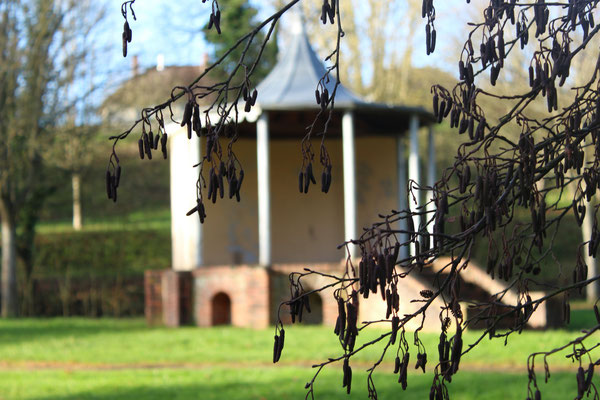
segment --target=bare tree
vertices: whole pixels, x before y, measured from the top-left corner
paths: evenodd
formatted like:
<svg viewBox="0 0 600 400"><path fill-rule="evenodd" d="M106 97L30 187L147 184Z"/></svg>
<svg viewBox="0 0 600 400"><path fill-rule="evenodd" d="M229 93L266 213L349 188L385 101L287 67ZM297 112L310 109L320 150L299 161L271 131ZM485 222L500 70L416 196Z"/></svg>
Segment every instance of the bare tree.
<svg viewBox="0 0 600 400"><path fill-rule="evenodd" d="M381 346L381 358L370 367L367 383L370 398L378 398L372 376L388 351L397 348L396 369L402 389L406 389L409 354L406 332L408 323L416 320L418 328L412 332L418 348L417 367L427 368L427 350L418 338L426 313L440 315L440 337L430 399L448 399L448 385L459 370L461 357L476 347L483 337L504 338L523 329L537 308L554 298L561 300L565 321L569 319L569 297L600 280L597 272L591 276L583 254L595 257L600 241L597 219L598 205L589 205L600 186L600 63L596 47L591 55L584 50L592 46L600 28L594 24L599 0L544 1L489 0L481 15L470 23L457 65L460 79L455 88L431 87L433 110L439 122L448 120L461 141L455 162L432 188L411 181L408 187L410 197L427 191L435 208L427 204L414 209L392 211L375 221L361 236L341 245L347 249L346 271L341 277L310 270L291 274L292 298L279 309L289 307L293 320L308 309L307 298L311 294L334 286L339 315L335 331L341 346L340 354L316 365L315 377L305 386L311 399L319 373L330 364L341 363L344 372L343 385L350 393L352 382L351 358L368 346ZM140 156L152 156L152 127L164 134L164 111L174 119L173 103L182 98L185 104L181 126L188 126L188 133L207 134L208 149L199 166L198 204L189 214L198 212L201 220L205 219L204 195L215 200L226 175L235 195L239 189L236 172L242 166L232 152L235 134L225 153L219 142L230 125L235 130L238 102L242 99L249 110L258 96L251 81L253 65L245 65L243 52L237 67L247 71L241 83L229 79L208 88L197 83L212 67L190 85L175 88L169 100L143 111L131 128L114 138L115 145L141 125ZM547 377L549 369L546 358L565 349L574 349L569 355L578 362L576 398L600 396L592 378L600 361L592 350L600 346L591 339L600 328L597 296L594 305L596 318L579 337L560 346L528 357L528 399L542 398L537 379L540 358ZM553 249L561 221L573 217L579 225L592 214L590 237L573 250L573 268L567 268L572 281L564 285L544 283L537 278L541 271L553 267ZM460 282L469 264L476 242L484 242L488 248L487 275L506 281L506 288L484 300L470 305L468 314L461 306ZM344 32L341 9L336 0L319 1L321 22L338 28L328 59L333 64L316 86L316 99L325 114L335 108L335 91L326 91L323 82L329 78L339 82L340 43ZM410 275L420 273L425 265L447 259L436 276L433 289L421 292L421 298L409 300L421 305L414 313L399 314L399 282ZM358 307L362 298L378 293L387 304L387 312L377 321L358 321ZM421 15L425 19L426 54L436 52L436 12L433 0L422 0ZM518 84L499 91L509 60L525 54L527 74L511 78ZM120 169L114 147L106 177L109 197L116 197ZM374 324L386 325L389 330L370 342L359 344L355 341L362 327ZM312 174L313 149L307 142L313 132L310 126L302 144L304 181ZM281 15L300 1L296 0L286 4L256 28L273 30ZM331 280L330 285L306 291L301 282L315 273ZM282 356L285 332L280 319L275 329L274 363ZM462 332L477 323L486 326L479 339L470 344L463 344ZM591 68L575 81L570 76L578 58L594 59ZM197 100L211 94L217 99L205 110L202 125ZM211 25L220 31L218 1L212 0ZM326 173L330 161L322 143L319 158ZM256 36L255 29L233 46L247 46ZM495 119L486 99L502 105L500 115ZM563 206L566 186L574 186L568 206ZM517 210L523 210L531 216L525 221L514 218ZM359 248L361 257L357 260L350 257L352 245ZM505 301L509 291L516 292L516 304ZM547 293L534 299L531 293L539 288ZM400 257L402 247L408 248L408 257ZM529 43L533 52L522 53ZM324 173L324 189L330 178ZM403 220L407 229L396 228ZM211 121L213 109L219 115ZM560 90L565 84L571 91ZM125 2L125 9L134 2ZM432 305L441 302L441 309Z"/></svg>
<svg viewBox="0 0 600 400"><path fill-rule="evenodd" d="M39 210L50 190L44 166L43 152L51 143L51 129L60 119L65 109L60 96L64 83L69 81L61 67L77 62L85 48L73 48L71 44L75 33L69 30L69 22L80 17L84 1L24 1L10 0L0 5L0 167L0 218L2 222L2 317L15 316L18 312L16 268L18 257L24 263L26 279L31 274L33 241Z"/></svg>

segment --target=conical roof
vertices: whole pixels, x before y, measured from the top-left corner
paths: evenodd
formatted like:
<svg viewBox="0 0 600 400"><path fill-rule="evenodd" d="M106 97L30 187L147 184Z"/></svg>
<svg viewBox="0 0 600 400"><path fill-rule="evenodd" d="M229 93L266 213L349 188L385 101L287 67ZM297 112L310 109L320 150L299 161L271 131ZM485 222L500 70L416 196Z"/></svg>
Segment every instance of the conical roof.
<svg viewBox="0 0 600 400"><path fill-rule="evenodd" d="M262 109L297 109L318 108L315 97L315 92L318 82L326 74L326 69L310 44L304 26L301 15L293 9L287 16L291 35L285 51L276 65L266 78L258 86L258 103ZM339 85L336 92L335 101L336 108L352 108L356 105L366 103L342 85ZM335 85L335 73L331 72L329 82L324 83L331 94Z"/></svg>
<svg viewBox="0 0 600 400"><path fill-rule="evenodd" d="M319 81L324 75L327 70L310 44L304 25L303 17L297 10L290 10L285 16L288 20L286 26L290 28L290 38L282 55L277 64L264 80L257 86L258 94L257 102L260 110L286 111L318 109L320 106L316 103L315 92ZM398 129L404 126L408 127L408 115L418 115L421 119L422 123L429 124L436 120L431 113L420 107L403 106L369 102L362 99L347 88L340 84L337 89L335 99L335 110L355 110L358 118L368 118L370 125L385 125L387 129ZM331 94L335 85L335 73L331 72L329 82L323 82ZM259 115L254 115L249 120L255 120ZM258 111L253 109L251 113Z"/></svg>

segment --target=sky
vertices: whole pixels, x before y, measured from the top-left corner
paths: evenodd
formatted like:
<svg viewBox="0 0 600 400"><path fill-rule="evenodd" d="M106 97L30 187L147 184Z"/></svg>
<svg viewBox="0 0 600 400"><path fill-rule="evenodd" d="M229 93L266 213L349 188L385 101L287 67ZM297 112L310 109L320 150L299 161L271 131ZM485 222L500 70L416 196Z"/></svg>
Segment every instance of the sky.
<svg viewBox="0 0 600 400"><path fill-rule="evenodd" d="M106 39L110 44L110 55L106 59L105 67L111 71L111 78L107 86L110 91L131 75L133 59L136 55L141 69L156 67L158 55L164 57L165 65L200 65L209 49L200 32L207 22L210 9L210 0L204 3L198 0L139 0L133 5L137 20L133 21L130 16L129 21L133 34L133 39L129 47L127 59L121 56L121 34L124 21L120 11L121 1L108 0ZM443 57L444 50L454 46L452 40L457 29L464 29L456 15L457 3L444 1L436 3L438 18L438 42L436 54L432 56L425 56L424 35L424 23L416 33L416 53L414 57L414 64L419 67L431 65L454 72L454 63L450 64L448 59ZM259 17L265 18L273 12L273 8L269 6L266 0L259 1L255 0L250 2L259 10ZM365 69L364 74L368 75L369 71ZM464 4L461 0L460 4L464 9ZM223 1L222 6L227 4Z"/></svg>

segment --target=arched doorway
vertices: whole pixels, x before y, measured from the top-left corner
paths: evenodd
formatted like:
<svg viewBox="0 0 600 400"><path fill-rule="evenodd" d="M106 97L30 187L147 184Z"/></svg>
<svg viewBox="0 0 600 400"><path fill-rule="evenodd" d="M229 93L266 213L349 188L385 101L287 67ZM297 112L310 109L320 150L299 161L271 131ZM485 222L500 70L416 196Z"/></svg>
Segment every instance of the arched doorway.
<svg viewBox="0 0 600 400"><path fill-rule="evenodd" d="M309 300L311 311L309 314L305 309L302 316L302 323L309 325L318 325L323 323L323 304L321 296L317 293L313 293L309 295Z"/></svg>
<svg viewBox="0 0 600 400"><path fill-rule="evenodd" d="M219 292L212 298L211 303L212 318L211 319L213 326L220 325L231 325L231 301L229 296L225 293Z"/></svg>

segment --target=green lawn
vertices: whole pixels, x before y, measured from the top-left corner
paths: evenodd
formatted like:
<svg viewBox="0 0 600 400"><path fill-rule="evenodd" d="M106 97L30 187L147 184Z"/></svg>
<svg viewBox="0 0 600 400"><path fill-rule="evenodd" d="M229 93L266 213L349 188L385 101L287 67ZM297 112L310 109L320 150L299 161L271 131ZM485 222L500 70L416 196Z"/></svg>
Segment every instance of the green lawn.
<svg viewBox="0 0 600 400"><path fill-rule="evenodd" d="M311 363L339 354L339 346L330 328L293 326L286 329L286 345L280 365L272 366L271 359L273 330L254 330L231 328L202 329L193 327L175 329L146 327L144 320L26 319L0 321L0 399L269 399L303 399L305 394L304 385L312 376ZM556 331L552 332L528 332L512 337L507 346L487 339L473 353L466 356L461 364L463 369L449 386L454 399L487 399L526 398L525 362L528 353L550 348L576 336L578 332ZM562 353L549 359L553 374L548 386L543 389L544 399L574 398L575 378L568 370L577 368ZM341 367L336 365L325 369L317 381L316 389L317 399L348 398L341 387ZM354 360L353 398L366 398L366 381L364 371L379 354L374 348L361 354ZM401 390L396 377L391 374L393 355L389 355L375 378L381 399L396 398ZM428 374L410 373L408 391L401 398L414 399L427 398L433 375L428 370ZM437 335L421 334L428 351L430 360L434 360L437 349ZM380 331L372 329L359 334L362 342L379 336ZM476 332L467 332L464 339L471 342L476 336Z"/></svg>
<svg viewBox="0 0 600 400"><path fill-rule="evenodd" d="M111 371L72 371L66 370L18 371L3 372L0 382L0 399L68 400L83 399L107 400L112 399L292 399L303 399L305 395L304 384L312 377L309 368L288 367L268 368L217 368L199 370L181 369L134 369ZM460 400L524 399L526 395L526 377L522 374L460 372L449 386L452 398ZM376 375L375 381L380 399L398 398L415 400L428 398L432 375L409 374L407 391L403 393L396 377L387 372ZM315 387L316 399L367 399L366 374L358 371L353 374L353 389L350 397L341 386L342 376L339 370L323 372ZM543 398L561 400L574 397L576 390L575 377L570 374L560 373L553 375L548 385L541 384Z"/></svg>
<svg viewBox="0 0 600 400"><path fill-rule="evenodd" d="M110 217L105 216L96 218L92 217L85 219L82 230L88 232L122 231L155 230L170 230L171 218L170 209L166 208L158 208L160 209L137 211L133 211L128 214ZM72 219L64 219L59 221L50 221L40 222L36 228L37 233L43 234L73 232Z"/></svg>

